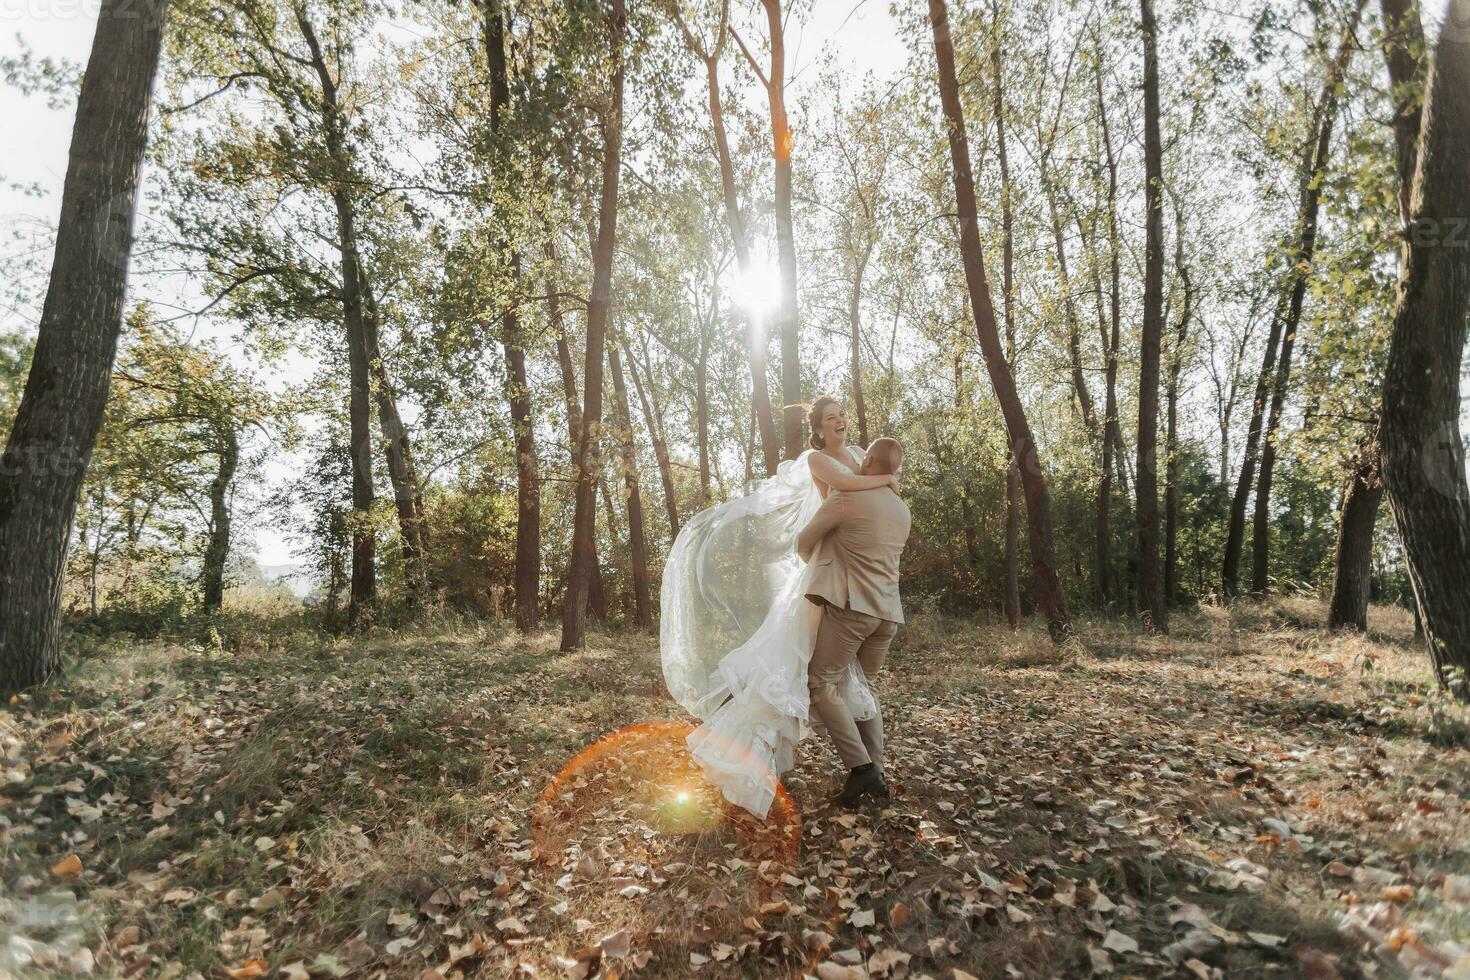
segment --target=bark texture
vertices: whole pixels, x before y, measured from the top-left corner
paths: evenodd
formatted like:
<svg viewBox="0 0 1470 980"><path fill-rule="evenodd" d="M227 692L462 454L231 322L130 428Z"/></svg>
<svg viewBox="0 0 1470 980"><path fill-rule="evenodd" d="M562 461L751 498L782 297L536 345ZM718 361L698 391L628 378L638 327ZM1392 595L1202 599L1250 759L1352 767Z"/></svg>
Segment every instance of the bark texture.
<svg viewBox="0 0 1470 980"><path fill-rule="evenodd" d="M978 230L977 204L945 0L928 0L938 71L939 84L953 166L953 178L959 219L962 257L973 314L991 382L1006 422L1009 439L1019 467L1027 506L1028 535L1039 607L1046 617L1053 640L1062 641L1071 635L1071 625L1055 560L1049 496L1041 461L1003 349L987 282Z"/></svg>
<svg viewBox="0 0 1470 980"><path fill-rule="evenodd" d="M1146 215L1143 311L1140 345L1140 368L1136 475L1137 579L1140 608L1145 612L1153 629L1166 633L1168 612L1161 574L1157 455L1158 403L1163 312L1162 146L1160 132L1159 86L1156 45L1157 27L1151 0L1140 0L1143 59L1145 188Z"/></svg>
<svg viewBox="0 0 1470 980"><path fill-rule="evenodd" d="M136 196L166 8L163 1L102 0L91 54L78 99L51 272L31 367L0 467L0 690L15 690L44 681L56 669L63 571L79 493L103 417L123 314L126 273L132 245Z"/></svg>
<svg viewBox="0 0 1470 980"><path fill-rule="evenodd" d="M1454 0L1441 32L1424 105L1405 267L1400 278L1383 395L1381 438L1384 475L1390 502L1404 547L1429 650L1440 680L1462 699L1468 695L1466 672L1470 670L1470 593L1464 586L1470 571L1470 489L1466 485L1464 448L1459 427L1459 380L1470 305L1470 243L1464 223L1470 208L1470 100L1470 34L1465 0Z"/></svg>
<svg viewBox="0 0 1470 980"><path fill-rule="evenodd" d="M597 239L593 259L593 279L587 314L586 358L584 372L584 404L579 435L576 501L571 555L562 621L561 651L578 650L585 642L587 605L596 561L596 499L600 466L598 451L603 404L603 373L606 331L609 317L621 164L626 12L623 0L612 0L609 30L611 88L608 104L602 115L603 149Z"/></svg>

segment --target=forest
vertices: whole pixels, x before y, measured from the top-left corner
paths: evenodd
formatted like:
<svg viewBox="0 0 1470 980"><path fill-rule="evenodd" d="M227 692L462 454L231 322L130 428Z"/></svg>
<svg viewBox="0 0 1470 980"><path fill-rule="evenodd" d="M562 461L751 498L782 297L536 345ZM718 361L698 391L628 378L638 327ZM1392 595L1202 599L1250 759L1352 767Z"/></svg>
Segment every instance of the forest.
<svg viewBox="0 0 1470 980"><path fill-rule="evenodd" d="M98 0L92 7L24 13L0 58L8 98L46 106L71 134L54 188L11 178L30 150L16 139L0 158L6 207L41 208L44 221L1 214L0 487L0 973L178 976L1090 976L1470 976L1470 685L1470 493L1462 435L1470 287L1470 2L1367 0L913 0ZM749 493L808 448L807 408L824 393L846 405L852 443L898 438L912 531L901 563L906 624L877 690L891 700L900 792L875 815L825 810L825 747L807 742L771 821L720 809L678 750L658 664L664 561L691 517ZM93 38L77 60L27 46L28 15Z"/></svg>

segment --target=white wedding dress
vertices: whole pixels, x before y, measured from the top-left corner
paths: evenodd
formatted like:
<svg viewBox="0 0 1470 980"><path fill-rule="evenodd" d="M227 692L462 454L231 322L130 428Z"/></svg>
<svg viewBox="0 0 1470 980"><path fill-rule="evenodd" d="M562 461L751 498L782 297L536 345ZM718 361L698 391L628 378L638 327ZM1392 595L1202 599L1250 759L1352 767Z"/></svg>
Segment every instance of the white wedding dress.
<svg viewBox="0 0 1470 980"><path fill-rule="evenodd" d="M793 767L795 746L810 728L807 673L822 609L804 597L810 569L795 553L797 534L823 502L809 468L810 450L797 459L781 463L776 475L760 483L751 494L704 510L682 528L666 563L661 592L661 656L666 683L673 698L703 722L686 740L693 757L727 800L764 819L774 798L779 775ZM849 706L858 720L875 717L879 708L857 663L843 686ZM853 473L860 467L862 454L849 446Z"/></svg>

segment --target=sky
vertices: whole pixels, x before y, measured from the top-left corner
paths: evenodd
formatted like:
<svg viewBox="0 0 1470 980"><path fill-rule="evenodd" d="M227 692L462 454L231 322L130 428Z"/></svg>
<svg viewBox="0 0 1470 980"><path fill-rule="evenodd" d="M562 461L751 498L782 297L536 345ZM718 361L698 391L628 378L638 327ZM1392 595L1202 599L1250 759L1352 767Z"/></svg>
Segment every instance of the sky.
<svg viewBox="0 0 1470 980"><path fill-rule="evenodd" d="M11 137L0 157L0 232L7 237L16 232L33 234L45 242L54 223L65 173L74 106L52 109L43 96L26 96L14 88L0 84L0 118ZM842 62L871 72L882 81L902 70L908 52L894 41L897 31L888 9L888 0L817 0L807 22L788 27L789 74L795 91L817 75L816 62L829 50ZM0 56L15 56L28 49L36 58L54 58L84 67L91 47L100 0L0 0ZM283 565L295 562L290 541L278 529L259 527L254 530L256 560L264 565ZM0 313L0 330L32 325ZM285 477L283 465L267 469L267 479ZM212 336L227 354L232 353L228 336ZM3 247L13 249L25 246L8 240Z"/></svg>
<svg viewBox="0 0 1470 980"><path fill-rule="evenodd" d="M11 251L25 247L24 241L9 241L11 234L31 232L44 244L54 223L64 175L74 107L51 108L44 97L26 95L0 83L0 119L11 138L0 155L0 232L7 240L0 247ZM870 72L879 83L902 73L909 53L897 39L900 31L889 11L889 0L813 0L807 22L788 24L788 75L793 99L818 81L819 63L829 52L842 67L855 73ZM0 0L0 56L13 56L28 48L34 56L61 59L82 67L90 50L100 0ZM255 557L263 565L288 565L295 560L290 543L277 528L255 528ZM1425 5L1427 27L1442 19L1446 0L1429 0ZM227 355L244 356L225 334L207 334ZM7 311L0 310L0 330L28 326ZM267 467L267 480L287 476L290 464L283 461ZM301 372L309 368L304 360L295 368Z"/></svg>

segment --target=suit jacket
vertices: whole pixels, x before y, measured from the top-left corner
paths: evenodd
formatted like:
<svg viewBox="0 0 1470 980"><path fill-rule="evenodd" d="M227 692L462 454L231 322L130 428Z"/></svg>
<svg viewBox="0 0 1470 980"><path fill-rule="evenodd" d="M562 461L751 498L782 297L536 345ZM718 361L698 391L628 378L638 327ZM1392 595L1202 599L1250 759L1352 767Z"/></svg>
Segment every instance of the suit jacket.
<svg viewBox="0 0 1470 980"><path fill-rule="evenodd" d="M911 514L900 496L887 487L848 493L832 491L798 538L798 553L812 561L813 567L806 598L818 604L827 603L898 623L904 623L899 586L899 561L911 529Z"/></svg>

